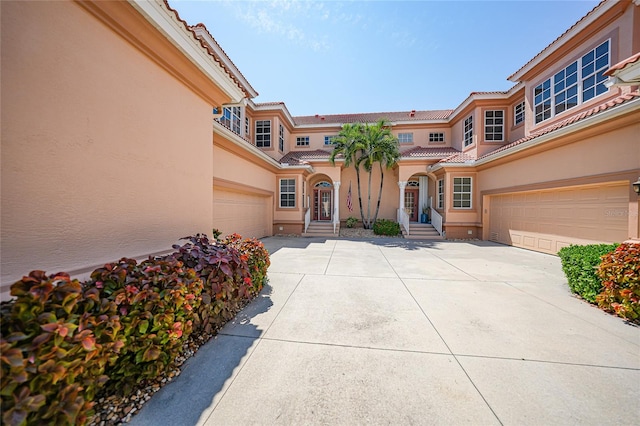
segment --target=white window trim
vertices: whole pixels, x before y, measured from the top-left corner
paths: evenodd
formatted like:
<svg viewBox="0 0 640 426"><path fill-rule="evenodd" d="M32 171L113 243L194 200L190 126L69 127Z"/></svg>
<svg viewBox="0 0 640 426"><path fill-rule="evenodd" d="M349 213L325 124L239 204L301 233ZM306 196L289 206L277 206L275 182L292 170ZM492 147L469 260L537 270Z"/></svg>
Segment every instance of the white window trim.
<svg viewBox="0 0 640 426"><path fill-rule="evenodd" d="M297 136L296 139L296 146L309 146L310 139L309 136ZM301 140L305 143L299 143L300 141Z"/></svg>
<svg viewBox="0 0 640 426"><path fill-rule="evenodd" d="M280 178L279 180L279 184L278 188L279 192L279 208L284 209L295 209L297 204L297 195L296 197L297 190L297 186L296 179L294 178ZM294 205L292 206L283 206L282 203L283 202L282 197L283 194L293 194L294 196ZM293 181L294 183L294 188L293 192L283 192L282 189L282 185L283 181Z"/></svg>
<svg viewBox="0 0 640 426"><path fill-rule="evenodd" d="M254 133L255 141L255 146L259 148L271 148L272 146L272 133L271 120L255 120L255 135ZM264 122L268 122L269 124L269 132L267 133L258 133L258 127L259 123L263 123ZM262 146L258 146L258 136L261 135L266 135L268 134L269 136L269 145L267 146L264 145L264 141L263 139L263 144Z"/></svg>
<svg viewBox="0 0 640 426"><path fill-rule="evenodd" d="M453 209L460 210L471 210L473 207L473 177L467 176L458 176L452 178L452 202L451 204ZM455 179L470 179L469 203L469 207L455 207L455 194L466 194L466 192L455 192Z"/></svg>
<svg viewBox="0 0 640 426"><path fill-rule="evenodd" d="M437 203L438 209L444 209L444 199L445 191L444 187L445 187L444 183L444 179L439 179L437 182Z"/></svg>
<svg viewBox="0 0 640 426"><path fill-rule="evenodd" d="M505 110L499 109L493 110L484 110L484 141L489 143L494 142L504 142L505 138L505 120L506 114ZM500 139L496 139L488 140L487 137L487 112L502 112L502 124L500 125L502 138ZM498 125L493 124L489 126L495 127ZM495 116L492 118L495 120Z"/></svg>
<svg viewBox="0 0 640 426"><path fill-rule="evenodd" d="M464 148L473 145L473 115L472 115L463 121L463 142ZM469 129L466 128L469 126ZM469 141L468 143L466 142Z"/></svg>
<svg viewBox="0 0 640 426"><path fill-rule="evenodd" d="M333 141L337 136L338 135L325 135L324 138L324 146L331 146L334 144Z"/></svg>
<svg viewBox="0 0 640 426"><path fill-rule="evenodd" d="M514 108L514 123L513 127L518 126L524 123L526 114L525 109L525 101L523 101L513 106L515 107ZM517 111L518 107L519 109L520 107L521 111L519 114ZM516 121L518 120L518 116L519 116L521 117L520 121Z"/></svg>
<svg viewBox="0 0 640 426"><path fill-rule="evenodd" d="M410 144L414 143L413 132L404 132L402 133L398 133L398 143L403 144ZM405 139L407 140L402 140Z"/></svg>
<svg viewBox="0 0 640 426"><path fill-rule="evenodd" d="M284 126L281 124L279 124L279 143L278 147L280 152L284 152Z"/></svg>
<svg viewBox="0 0 640 426"><path fill-rule="evenodd" d="M612 40L610 38L598 43L597 45L581 54L578 58L565 65L561 68L552 73L548 77L541 80L532 87L533 121L534 125L540 124L557 116L560 116L586 102L589 102L603 95L609 94L609 89L603 92L595 95L586 101L584 101L584 81L592 75L597 76L598 72L609 68L611 65ZM577 76L577 100L575 106L565 109L558 113L555 112L556 108L555 96L561 92L556 93L554 78L557 74L571 66L575 62L577 62L578 75ZM595 56L595 49L608 42L608 49L607 53L608 59L606 66L596 69L594 63L594 72L585 77L582 73L583 63L583 58L593 51ZM548 118L542 118L539 122L537 119L536 107L541 104L535 102L536 93L536 89L546 83L549 80L550 88L550 114ZM597 87L597 83L593 87Z"/></svg>

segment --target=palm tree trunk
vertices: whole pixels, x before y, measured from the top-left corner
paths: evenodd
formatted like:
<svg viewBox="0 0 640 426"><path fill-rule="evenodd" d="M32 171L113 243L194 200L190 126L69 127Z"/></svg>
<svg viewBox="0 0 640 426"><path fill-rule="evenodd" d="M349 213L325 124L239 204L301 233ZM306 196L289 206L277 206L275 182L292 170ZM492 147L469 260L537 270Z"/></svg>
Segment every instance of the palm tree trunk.
<svg viewBox="0 0 640 426"><path fill-rule="evenodd" d="M372 225L371 218L371 188L372 172L373 171L369 170L368 183L368 192L367 213L367 228L365 229L371 229Z"/></svg>
<svg viewBox="0 0 640 426"><path fill-rule="evenodd" d="M361 192L361 186L359 169L359 165L355 165L356 170L357 184L358 193L359 209L360 207L361 218L363 223L363 227L366 229L363 206Z"/></svg>
<svg viewBox="0 0 640 426"><path fill-rule="evenodd" d="M375 214L373 219L373 223L375 223L378 215L381 202L381 198L383 187L383 182L384 176L382 164L383 163L379 163L379 165L381 176L380 186L379 191L376 209Z"/></svg>

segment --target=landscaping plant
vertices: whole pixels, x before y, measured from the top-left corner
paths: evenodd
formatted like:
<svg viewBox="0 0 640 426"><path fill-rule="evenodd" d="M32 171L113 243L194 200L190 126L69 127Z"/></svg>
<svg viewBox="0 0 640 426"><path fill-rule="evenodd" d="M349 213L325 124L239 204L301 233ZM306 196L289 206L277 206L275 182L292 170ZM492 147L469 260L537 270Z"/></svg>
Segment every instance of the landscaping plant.
<svg viewBox="0 0 640 426"><path fill-rule="evenodd" d="M380 235L395 236L399 235L401 233L400 226L397 222L385 219L378 219L373 226L373 230L376 235Z"/></svg>
<svg viewBox="0 0 640 426"><path fill-rule="evenodd" d="M568 247L563 247L558 253L562 263L562 268L567 278L569 286L572 292L578 294L584 299L592 303L596 303L596 296L602 291L603 285L601 280L596 274L596 270L601 260L601 256L611 252L618 246L615 244L597 244L595 245L572 245Z"/></svg>
<svg viewBox="0 0 640 426"><path fill-rule="evenodd" d="M355 228L353 227L357 224L358 220L356 217L351 216L347 218L346 223L346 227L349 228Z"/></svg>
<svg viewBox="0 0 640 426"><path fill-rule="evenodd" d="M615 312L618 316L640 324L640 244L621 244L614 251L603 256L600 265L597 270L597 274L603 281L603 291L596 298L599 307L611 312Z"/></svg>

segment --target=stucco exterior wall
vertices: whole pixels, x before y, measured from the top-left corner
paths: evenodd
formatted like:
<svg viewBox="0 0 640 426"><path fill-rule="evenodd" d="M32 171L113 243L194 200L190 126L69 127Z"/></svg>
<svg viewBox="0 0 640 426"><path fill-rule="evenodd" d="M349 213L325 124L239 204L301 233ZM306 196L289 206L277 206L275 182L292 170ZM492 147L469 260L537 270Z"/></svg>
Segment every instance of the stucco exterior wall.
<svg viewBox="0 0 640 426"><path fill-rule="evenodd" d="M342 169L340 193L340 219L345 220L350 216L354 216L360 220L360 210L358 200L357 180L355 170L353 167ZM398 177L395 170L388 170L384 169L384 174L383 189L380 208L378 218L382 218L396 221L399 202L399 196ZM372 173L371 188L371 219L374 216L378 197L378 193L380 186L380 173L377 166ZM368 175L363 171L361 171L361 182L363 209L366 217L367 210L368 184ZM352 199L353 211L350 213L346 206L346 201L350 181L352 185Z"/></svg>
<svg viewBox="0 0 640 426"><path fill-rule="evenodd" d="M122 256L136 256L167 250L181 236L211 230L211 179L213 173L211 135L211 106L130 44L112 31L74 2L2 2L2 206L1 217L2 289L33 269L72 272L94 267Z"/></svg>

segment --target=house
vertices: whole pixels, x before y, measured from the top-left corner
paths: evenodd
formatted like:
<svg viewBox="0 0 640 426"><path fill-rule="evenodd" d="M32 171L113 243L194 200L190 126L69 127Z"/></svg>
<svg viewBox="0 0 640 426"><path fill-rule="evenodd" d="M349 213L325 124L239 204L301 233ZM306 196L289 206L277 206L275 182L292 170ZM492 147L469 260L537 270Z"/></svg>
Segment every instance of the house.
<svg viewBox="0 0 640 426"><path fill-rule="evenodd" d="M188 25L165 0L124 2L78 1L44 2L0 2L2 25L2 198L1 211L2 293L5 297L10 284L32 269L63 270L78 276L120 256L143 257L164 252L182 236L213 229L258 237L277 234L302 234L317 224L327 223L332 234L348 216L360 216L356 201L350 213L345 204L350 186L355 199L355 172L341 161L329 162L333 138L345 123L389 120L403 154L397 166L385 175L380 217L399 220L410 237L421 208L427 204L434 227L446 238L480 238L551 253L570 243L610 242L639 237L638 198L631 185L640 175L640 58L640 0L604 1L508 78L515 85L505 92L475 92L451 110L293 116L283 102L255 103L258 94L203 24ZM380 176L374 175L373 188L378 188Z"/></svg>

